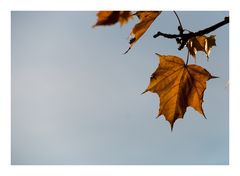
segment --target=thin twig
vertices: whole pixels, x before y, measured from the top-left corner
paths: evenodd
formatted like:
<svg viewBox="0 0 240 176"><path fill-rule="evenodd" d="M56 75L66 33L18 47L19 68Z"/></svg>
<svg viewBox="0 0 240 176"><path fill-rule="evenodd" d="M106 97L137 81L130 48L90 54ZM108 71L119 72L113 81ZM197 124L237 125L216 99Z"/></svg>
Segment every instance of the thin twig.
<svg viewBox="0 0 240 176"><path fill-rule="evenodd" d="M180 19L176 11L173 11L178 20L179 24L179 28L178 29L181 35L183 32L183 27Z"/></svg>
<svg viewBox="0 0 240 176"><path fill-rule="evenodd" d="M187 58L185 65L188 65L189 57L189 51L188 49Z"/></svg>

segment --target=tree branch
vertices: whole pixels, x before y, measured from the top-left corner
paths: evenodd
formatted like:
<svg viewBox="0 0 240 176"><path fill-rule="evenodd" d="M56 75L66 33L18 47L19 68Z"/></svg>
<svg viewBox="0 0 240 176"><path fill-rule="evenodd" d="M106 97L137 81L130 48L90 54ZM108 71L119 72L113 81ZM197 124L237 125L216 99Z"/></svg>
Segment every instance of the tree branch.
<svg viewBox="0 0 240 176"><path fill-rule="evenodd" d="M162 36L166 38L172 39L176 39L177 41L180 45L178 49L181 50L185 45L190 38L198 36L203 36L201 35L207 34L219 28L224 25L228 24L229 22L229 17L225 17L224 20L210 27L204 29L197 32L190 32L186 34L168 34L160 32L160 31L156 33L153 37L156 38L160 36Z"/></svg>

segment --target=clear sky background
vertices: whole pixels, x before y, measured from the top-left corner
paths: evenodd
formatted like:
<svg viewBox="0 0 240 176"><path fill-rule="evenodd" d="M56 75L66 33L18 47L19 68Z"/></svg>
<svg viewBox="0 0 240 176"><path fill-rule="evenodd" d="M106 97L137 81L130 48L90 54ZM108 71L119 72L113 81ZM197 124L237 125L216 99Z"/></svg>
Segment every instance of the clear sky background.
<svg viewBox="0 0 240 176"><path fill-rule="evenodd" d="M204 53L197 53L197 63L205 68L212 74L221 77L207 82L203 106L207 120L191 108L188 108L183 120L177 120L172 133L169 124L162 116L158 119L154 118L158 115L159 101L157 94L148 93L141 95L148 85L150 77L157 67L159 61L154 53L159 53L163 55L177 55L185 59L187 54L186 48L179 52L175 41L162 38L153 39L152 37L158 30L169 33L177 33L178 22L172 12L163 12L155 21L147 32L126 55L122 55L128 47L128 36L137 20L133 20L126 26L117 25L109 27L90 28L96 23L96 12L12 12L12 164L228 164L229 136L228 130L229 112L228 89L227 85L229 78L229 47L228 24L211 33L216 36L217 47L213 48L209 61L207 63ZM229 12L178 12L184 28L194 31L210 26L222 20ZM190 62L194 63L192 57Z"/></svg>

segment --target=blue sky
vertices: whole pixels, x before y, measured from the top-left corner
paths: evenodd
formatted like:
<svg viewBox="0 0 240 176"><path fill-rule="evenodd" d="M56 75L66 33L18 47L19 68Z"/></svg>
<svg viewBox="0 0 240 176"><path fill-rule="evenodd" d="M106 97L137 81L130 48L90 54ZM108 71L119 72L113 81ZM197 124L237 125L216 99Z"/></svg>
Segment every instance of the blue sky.
<svg viewBox="0 0 240 176"><path fill-rule="evenodd" d="M186 49L178 51L175 41L162 38L153 39L152 37L158 30L169 33L177 33L178 22L172 12L163 12L156 20L148 31L127 54L123 55L128 47L128 40L129 34L136 20L132 20L127 26L120 27L119 24L111 27L104 27L90 28L96 21L96 12L12 12L12 164L228 164L228 134L229 103L228 99L229 91L227 85L229 78L229 51L228 24L210 34L215 35L217 46L213 48L208 63L204 53L197 54L197 63L205 68L212 74L221 77L207 82L203 106L207 120L191 108L187 109L184 119L176 121L173 132L171 132L169 123L163 117L156 119L159 104L158 95L150 93L140 95L146 88L149 82L150 76L155 70L158 64L158 59L154 53L159 53L163 55L177 55L186 59ZM178 12L184 28L194 31L210 26L222 20L229 12ZM189 62L194 63L193 58Z"/></svg>

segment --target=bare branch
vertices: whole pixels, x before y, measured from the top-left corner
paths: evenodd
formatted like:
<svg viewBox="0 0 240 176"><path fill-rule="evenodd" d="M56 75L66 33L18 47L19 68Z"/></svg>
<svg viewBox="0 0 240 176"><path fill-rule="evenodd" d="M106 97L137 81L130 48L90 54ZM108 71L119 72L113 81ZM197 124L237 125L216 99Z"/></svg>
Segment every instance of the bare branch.
<svg viewBox="0 0 240 176"><path fill-rule="evenodd" d="M181 50L185 45L190 38L198 36L203 36L201 35L207 34L225 25L229 23L229 17L225 17L224 20L214 25L204 29L197 32L190 32L186 34L168 34L160 32L160 31L156 33L153 37L156 38L160 36L162 36L166 38L172 39L176 39L177 41L180 45L178 49Z"/></svg>

